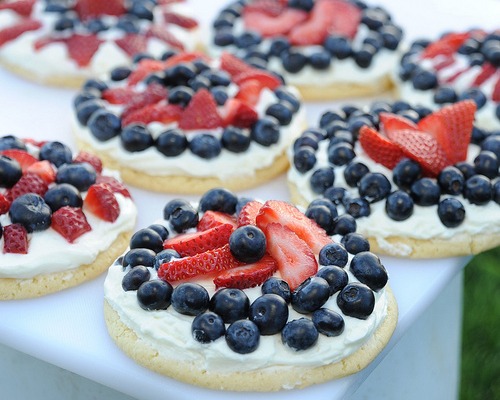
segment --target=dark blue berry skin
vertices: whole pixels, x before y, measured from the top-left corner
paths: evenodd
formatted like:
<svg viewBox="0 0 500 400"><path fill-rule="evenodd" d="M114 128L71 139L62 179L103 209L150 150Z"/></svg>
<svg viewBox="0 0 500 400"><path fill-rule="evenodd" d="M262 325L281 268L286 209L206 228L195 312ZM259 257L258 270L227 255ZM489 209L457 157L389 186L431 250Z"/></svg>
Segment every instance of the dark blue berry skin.
<svg viewBox="0 0 500 400"><path fill-rule="evenodd" d="M318 332L328 337L333 337L338 336L343 333L345 326L344 320L341 315L336 312L326 308L321 308L315 311L312 316L312 321Z"/></svg>
<svg viewBox="0 0 500 400"><path fill-rule="evenodd" d="M196 316L204 312L208 309L209 301L209 295L206 289L202 286L198 284L189 282L179 284L174 290L171 299L171 303L174 309L178 312L185 315Z"/></svg>
<svg viewBox="0 0 500 400"><path fill-rule="evenodd" d="M457 168L453 166L446 166L438 175L437 180L442 192L447 194L458 195L462 193L464 185L465 180L463 175L461 171Z"/></svg>
<svg viewBox="0 0 500 400"><path fill-rule="evenodd" d="M369 173L369 168L365 164L358 162L350 162L344 170L344 178L347 184L352 187L357 187L360 181L365 175Z"/></svg>
<svg viewBox="0 0 500 400"><path fill-rule="evenodd" d="M418 90L428 90L437 87L438 83L436 75L432 72L426 70L417 71L413 76L412 81L413 87Z"/></svg>
<svg viewBox="0 0 500 400"><path fill-rule="evenodd" d="M290 107L293 112L297 112L300 108L300 102L297 97L285 88L283 87L278 87L274 92L277 97L283 102L287 103Z"/></svg>
<svg viewBox="0 0 500 400"><path fill-rule="evenodd" d="M369 8L364 11L361 22L366 25L369 29L373 30L377 30L383 27L386 22L387 22L388 18L386 14L380 9Z"/></svg>
<svg viewBox="0 0 500 400"><path fill-rule="evenodd" d="M160 235L155 231L151 229L147 228L143 228L134 233L130 241L130 248L147 248L152 250L157 253L163 250L163 241Z"/></svg>
<svg viewBox="0 0 500 400"><path fill-rule="evenodd" d="M41 160L48 160L57 167L59 167L64 164L72 162L72 153L70 148L66 145L62 143L55 141L45 143L40 149L39 158Z"/></svg>
<svg viewBox="0 0 500 400"><path fill-rule="evenodd" d="M226 91L223 87L215 87L210 90L210 91L215 100L217 104L218 105L224 105L227 101L229 97Z"/></svg>
<svg viewBox="0 0 500 400"><path fill-rule="evenodd" d="M244 319L248 317L248 315L250 304L247 295L241 289L225 288L217 291L212 297L209 304L209 309L221 316L225 323L231 323L240 319Z"/></svg>
<svg viewBox="0 0 500 400"><path fill-rule="evenodd" d="M239 215L242 209L245 205L251 201L255 200L254 199L249 197L239 197L237 201L237 202L235 210L236 215Z"/></svg>
<svg viewBox="0 0 500 400"><path fill-rule="evenodd" d="M464 100L469 99L473 100L476 104L478 110L482 108L486 104L487 100L486 96L485 95L480 89L476 88L470 88L465 91L458 96L458 100Z"/></svg>
<svg viewBox="0 0 500 400"><path fill-rule="evenodd" d="M471 203L478 205L483 205L488 203L492 199L491 182L486 176L480 175L475 175L465 181L463 196Z"/></svg>
<svg viewBox="0 0 500 400"><path fill-rule="evenodd" d="M205 312L195 317L192 323L191 329L194 339L202 343L208 343L216 340L221 337L225 334L225 327L224 322L220 316L213 312Z"/></svg>
<svg viewBox="0 0 500 400"><path fill-rule="evenodd" d="M280 135L280 129L279 124L275 118L271 117L265 117L260 119L255 123L251 129L251 139L263 146L268 147L278 142Z"/></svg>
<svg viewBox="0 0 500 400"><path fill-rule="evenodd" d="M395 101L392 105L392 111L393 113L397 113L403 110L408 110L412 108L409 103L401 100L397 100L399 101Z"/></svg>
<svg viewBox="0 0 500 400"><path fill-rule="evenodd" d="M262 294L275 294L281 297L288 303L291 301L291 291L289 286L287 282L279 278L275 277L271 277L264 282L261 288Z"/></svg>
<svg viewBox="0 0 500 400"><path fill-rule="evenodd" d="M388 277L387 272L385 268L382 264L378 256L368 251L358 253L351 259L350 270L357 279L374 291L378 291L387 285Z"/></svg>
<svg viewBox="0 0 500 400"><path fill-rule="evenodd" d="M251 225L247 225L238 228L230 234L229 243L229 247L232 254L236 259L245 263L252 263L256 262L262 258L266 251L267 242L264 233L257 226Z"/></svg>
<svg viewBox="0 0 500 400"><path fill-rule="evenodd" d="M302 148L309 148L314 150L314 151L318 150L319 146L318 144L319 140L313 133L303 133L299 138L294 141L293 148L294 152L296 152Z"/></svg>
<svg viewBox="0 0 500 400"><path fill-rule="evenodd" d="M76 111L84 102L91 100L91 102L97 101L98 98L100 98L100 93L94 90L90 91L87 91L81 92L76 96L75 97L73 101L73 105ZM87 121L90 116L91 115L87 115ZM83 124L81 120L80 122Z"/></svg>
<svg viewBox="0 0 500 400"><path fill-rule="evenodd" d="M318 276L314 276L308 278L303 282L292 292L291 303L293 309L299 313L306 314L314 311L323 306L330 296L330 287L328 282L324 279Z"/></svg>
<svg viewBox="0 0 500 400"><path fill-rule="evenodd" d="M448 87L444 86L436 89L433 99L436 104L440 104L453 103L457 101L457 95L455 91L452 87Z"/></svg>
<svg viewBox="0 0 500 400"><path fill-rule="evenodd" d="M176 202L178 201L174 200L167 204L167 205L164 209L164 215L167 215L166 220L170 223L172 227L176 232L181 233L185 231L190 228L196 227L199 221L199 217L198 213L188 202L184 201ZM171 210L167 213L166 211L167 209Z"/></svg>
<svg viewBox="0 0 500 400"><path fill-rule="evenodd" d="M402 38L402 31L399 27L386 25L377 31L381 34L384 47L390 50L396 50Z"/></svg>
<svg viewBox="0 0 500 400"><path fill-rule="evenodd" d="M331 64L331 56L329 52L325 51L319 51L312 53L309 57L309 62L312 67L317 70L325 70L329 68Z"/></svg>
<svg viewBox="0 0 500 400"><path fill-rule="evenodd" d="M359 194L370 202L373 203L381 200L388 196L391 189L391 185L389 181L386 176L380 173L366 173L361 179L359 183Z"/></svg>
<svg viewBox="0 0 500 400"><path fill-rule="evenodd" d="M312 169L316 163L317 159L315 154L314 149L308 146L304 146L296 151L294 154L293 162L295 167L299 172L304 173Z"/></svg>
<svg viewBox="0 0 500 400"><path fill-rule="evenodd" d="M131 69L127 67L116 67L111 71L110 76L111 80L114 81L122 81L126 79L131 73Z"/></svg>
<svg viewBox="0 0 500 400"><path fill-rule="evenodd" d="M500 204L500 179L496 179L496 180L492 182L492 187L493 185L492 192L492 197L494 201L498 204Z"/></svg>
<svg viewBox="0 0 500 400"><path fill-rule="evenodd" d="M407 158L405 158L400 161L396 165L393 170L393 180L396 185L401 188L406 189L410 187L415 181L421 177L421 169L420 165L416 162Z"/></svg>
<svg viewBox="0 0 500 400"><path fill-rule="evenodd" d="M288 7L293 8L299 9L307 12L311 11L314 6L314 1L312 0L288 0L288 4L287 2Z"/></svg>
<svg viewBox="0 0 500 400"><path fill-rule="evenodd" d="M77 188L70 184L66 183L62 183L53 186L48 189L44 196L44 199L54 213L56 211L60 208L66 206L76 207L80 208L83 204L83 200L81 196L80 192Z"/></svg>
<svg viewBox="0 0 500 400"><path fill-rule="evenodd" d="M414 182L411 186L411 195L415 203L416 204L422 206L429 206L437 204L440 198L441 191L435 179L428 178L424 177Z"/></svg>
<svg viewBox="0 0 500 400"><path fill-rule="evenodd" d="M373 58L377 51L376 47L366 42L359 51L354 51L354 60L358 66L364 69L368 68L372 64Z"/></svg>
<svg viewBox="0 0 500 400"><path fill-rule="evenodd" d="M15 136L11 135L8 135L0 137L0 151L10 149L17 149L25 151L27 151L27 149L26 145L22 140Z"/></svg>
<svg viewBox="0 0 500 400"><path fill-rule="evenodd" d="M116 28L120 29L127 33L139 33L139 28L136 22L136 19L129 15L125 15L121 17L120 17L117 23L116 24Z"/></svg>
<svg viewBox="0 0 500 400"><path fill-rule="evenodd" d="M471 177L476 174L476 172L473 165L465 161L461 162L459 162L455 164L455 166L462 174L465 180L469 179Z"/></svg>
<svg viewBox="0 0 500 400"><path fill-rule="evenodd" d="M90 164L86 163L69 164L65 164L60 167L57 172L56 177L56 183L61 184L65 183L73 186L82 192L87 191L91 185L95 184L97 175L95 170Z"/></svg>
<svg viewBox="0 0 500 400"><path fill-rule="evenodd" d="M360 319L367 319L373 311L375 304L375 298L373 292L365 285L357 282L349 284L341 291L337 297L337 304L344 315Z"/></svg>
<svg viewBox="0 0 500 400"><path fill-rule="evenodd" d="M122 280L122 287L124 291L134 291L138 289L143 283L149 280L151 275L149 270L146 266L139 265L129 270L124 276Z"/></svg>
<svg viewBox="0 0 500 400"><path fill-rule="evenodd" d="M335 174L333 168L329 167L323 167L315 170L310 179L310 186L313 191L318 194L323 194L329 187L333 186L335 179Z"/></svg>
<svg viewBox="0 0 500 400"><path fill-rule="evenodd" d="M355 219L352 215L348 214L342 214L336 218L334 222L335 224L333 234L336 234L344 236L350 233L355 232L357 228L357 224Z"/></svg>
<svg viewBox="0 0 500 400"><path fill-rule="evenodd" d="M19 163L15 160L3 155L0 155L0 187L9 188L13 186L20 179L22 175L22 169Z"/></svg>
<svg viewBox="0 0 500 400"><path fill-rule="evenodd" d="M151 21L153 21L154 16L153 15L153 5L149 3L145 2L132 2L131 6L127 10L129 14L133 15L140 19L145 19Z"/></svg>
<svg viewBox="0 0 500 400"><path fill-rule="evenodd" d="M251 141L250 134L245 130L235 127L230 126L224 129L221 139L221 143L223 147L232 152L237 153L245 152L249 148Z"/></svg>
<svg viewBox="0 0 500 400"><path fill-rule="evenodd" d="M347 143L338 143L332 146L329 146L328 151L328 161L337 166L347 165L355 156L355 153L351 145Z"/></svg>
<svg viewBox="0 0 500 400"><path fill-rule="evenodd" d="M171 249L166 249L157 253L155 257L154 263L154 267L157 271L163 263L166 263L171 261L176 258L181 258L181 256L175 250Z"/></svg>
<svg viewBox="0 0 500 400"><path fill-rule="evenodd" d="M413 200L410 195L406 192L402 190L398 190L388 195L385 205L385 210L388 216L392 219L396 221L402 221L407 219L413 214L414 204Z"/></svg>
<svg viewBox="0 0 500 400"><path fill-rule="evenodd" d="M119 135L121 131L121 121L119 117L115 114L104 109L98 109L92 114L88 120L88 127L95 138L100 141L107 141Z"/></svg>
<svg viewBox="0 0 500 400"><path fill-rule="evenodd" d="M151 55L147 53L143 52L138 52L140 53L136 53L132 58L132 62L135 64L136 64L143 60L149 59L153 59L155 58Z"/></svg>
<svg viewBox="0 0 500 400"><path fill-rule="evenodd" d="M183 85L187 85L188 81L196 76L196 73L194 65L185 63L181 63L174 66L166 70L165 71L165 76L164 80L165 84L175 86Z"/></svg>
<svg viewBox="0 0 500 400"><path fill-rule="evenodd" d="M237 196L228 190L223 188L215 188L206 192L200 199L199 208L202 213L208 210L217 211L223 212L231 215L235 213L237 202L238 201Z"/></svg>
<svg viewBox="0 0 500 400"><path fill-rule="evenodd" d="M150 132L146 126L141 124L131 124L124 128L120 134L120 138L121 144L126 151L131 152L138 152L143 151L154 145L154 140Z"/></svg>
<svg viewBox="0 0 500 400"><path fill-rule="evenodd" d="M475 126L473 126L471 138L470 142L474 144L480 144L485 140L487 136L487 132L486 131Z"/></svg>
<svg viewBox="0 0 500 400"><path fill-rule="evenodd" d="M83 83L82 90L86 91L87 90L97 90L98 92L102 92L107 89L108 89L108 86L103 80L91 78L92 79L88 79L84 84Z"/></svg>
<svg viewBox="0 0 500 400"><path fill-rule="evenodd" d="M341 243L350 254L356 254L361 252L370 250L370 245L367 239L361 235L357 233L350 233L341 238Z"/></svg>
<svg viewBox="0 0 500 400"><path fill-rule="evenodd" d="M314 345L317 341L319 335L317 330L312 321L308 318L303 317L292 321L291 321L286 324L281 333L281 339L284 344L297 351L306 350Z"/></svg>
<svg viewBox="0 0 500 400"><path fill-rule="evenodd" d="M333 218L335 218L338 216L338 212L337 208L334 203L329 200L325 198L316 198L318 199L314 199L311 203L310 202L308 208L316 206L323 206L327 208L330 212Z"/></svg>
<svg viewBox="0 0 500 400"><path fill-rule="evenodd" d="M481 144L481 150L490 151L494 153L497 157L497 159L500 159L500 135L492 135L484 139Z"/></svg>
<svg viewBox="0 0 500 400"><path fill-rule="evenodd" d="M343 37L339 36L328 36L325 40L324 45L325 49L330 52L331 56L340 60L345 59L352 55L352 48L349 40Z"/></svg>
<svg viewBox="0 0 500 400"><path fill-rule="evenodd" d="M184 107L190 102L193 95L194 95L194 91L192 88L185 86L178 86L171 89L168 94L168 102L172 104L177 104ZM191 79L189 82L193 81Z"/></svg>
<svg viewBox="0 0 500 400"><path fill-rule="evenodd" d="M369 216L371 212L370 203L366 199L362 198L348 198L343 202L346 212L355 218L359 218Z"/></svg>
<svg viewBox="0 0 500 400"><path fill-rule="evenodd" d="M124 256L122 262L122 266L125 267L129 266L133 268L139 265L142 265L146 267L153 267L155 262L156 254L153 250L149 249L141 248L132 249L127 252Z"/></svg>
<svg viewBox="0 0 500 400"><path fill-rule="evenodd" d="M448 198L439 202L437 211L439 218L443 224L447 227L451 228L459 226L463 221L465 217L465 209L463 205L460 201L455 198Z"/></svg>
<svg viewBox="0 0 500 400"><path fill-rule="evenodd" d="M265 114L274 117L278 121L280 125L284 126L288 126L292 120L293 116L293 110L289 107L287 103L283 103L279 102L281 103L276 103L271 105L266 109Z"/></svg>
<svg viewBox="0 0 500 400"><path fill-rule="evenodd" d="M160 224L152 224L147 227L150 229L151 229L156 232L160 236L163 241L167 239L169 235L169 233L166 227Z"/></svg>
<svg viewBox="0 0 500 400"><path fill-rule="evenodd" d="M169 130L162 132L158 137L155 144L158 151L164 155L168 157L173 157L177 156L181 154L185 151L188 146L188 141L185 134L183 134L180 130L176 129L169 129Z"/></svg>
<svg viewBox="0 0 500 400"><path fill-rule="evenodd" d="M233 323L227 328L225 336L228 347L235 352L241 354L247 354L253 352L258 348L260 341L260 334L259 329L255 323L249 320L238 320Z"/></svg>
<svg viewBox="0 0 500 400"><path fill-rule="evenodd" d="M287 72L293 73L297 73L301 71L305 67L308 62L308 58L303 54L299 52L283 51L280 55L283 67Z"/></svg>
<svg viewBox="0 0 500 400"><path fill-rule="evenodd" d="M329 285L330 290L329 292L330 296L342 289L347 285L348 281L348 276L346 271L342 268L338 266L334 265L328 265L319 269L315 276L321 277L326 280Z"/></svg>
<svg viewBox="0 0 500 400"><path fill-rule="evenodd" d="M192 153L202 158L207 159L212 159L218 156L221 152L222 146L219 140L213 136L209 134L201 134L194 137L189 144L189 147Z"/></svg>
<svg viewBox="0 0 500 400"><path fill-rule="evenodd" d="M339 205L344 203L343 202L344 198L348 197L348 194L346 189L341 187L331 187L326 190L323 194L324 198L328 199L330 201L335 205Z"/></svg>
<svg viewBox="0 0 500 400"><path fill-rule="evenodd" d="M225 87L229 86L231 82L231 78L228 73L224 71L218 70L206 69L208 70L203 71L201 75L207 78L210 82L211 86L217 87Z"/></svg>
<svg viewBox="0 0 500 400"><path fill-rule="evenodd" d="M487 178L493 179L497 177L498 175L500 164L498 159L495 153L486 150L482 150L474 159L474 168L477 174L485 175Z"/></svg>
<svg viewBox="0 0 500 400"><path fill-rule="evenodd" d="M332 235L334 227L334 217L331 212L330 208L323 205L311 205L306 209L305 215L310 219L316 222L321 228L325 230L328 235Z"/></svg>
<svg viewBox="0 0 500 400"><path fill-rule="evenodd" d="M344 121L346 117L344 113L340 112L327 111L321 115L319 123L320 128L326 129L327 127L328 126L335 122L344 122ZM341 129L345 129L344 125Z"/></svg>
<svg viewBox="0 0 500 400"><path fill-rule="evenodd" d="M74 29L75 25L77 24L77 20L63 16L54 23L54 29L57 31L62 31L68 29Z"/></svg>
<svg viewBox="0 0 500 400"><path fill-rule="evenodd" d="M280 295L269 293L269 294L265 294L257 298L251 305L249 311L249 319L256 324L259 330L262 335L272 335L280 332L288 321L289 311L287 303Z"/></svg>
<svg viewBox="0 0 500 400"><path fill-rule="evenodd" d="M255 32L246 32L236 37L234 43L237 47L242 48L249 48L260 43L262 41L262 37L257 33Z"/></svg>
<svg viewBox="0 0 500 400"><path fill-rule="evenodd" d="M140 307L146 310L165 310L170 306L173 289L172 285L169 283L158 279L154 279L143 283L137 290L137 297Z"/></svg>
<svg viewBox="0 0 500 400"><path fill-rule="evenodd" d="M335 265L342 268L346 266L348 261L348 253L343 245L333 242L326 245L320 250L319 257L319 264L325 266Z"/></svg>
<svg viewBox="0 0 500 400"><path fill-rule="evenodd" d="M49 228L51 224L52 211L41 196L33 193L29 193L18 197L10 204L9 216L13 224L18 223L24 226L28 233L45 230Z"/></svg>

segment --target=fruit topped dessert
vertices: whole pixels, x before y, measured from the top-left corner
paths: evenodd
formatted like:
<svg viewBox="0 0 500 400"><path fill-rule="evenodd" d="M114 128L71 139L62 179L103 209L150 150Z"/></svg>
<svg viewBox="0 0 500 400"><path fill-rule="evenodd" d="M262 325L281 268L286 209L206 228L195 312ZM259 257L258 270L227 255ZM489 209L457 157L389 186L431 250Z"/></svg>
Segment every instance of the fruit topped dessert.
<svg viewBox="0 0 500 400"><path fill-rule="evenodd" d="M369 238L373 251L397 256L412 257L442 257L475 254L500 244L500 181L499 177L500 137L499 133L478 129L473 126L476 104L471 100L463 100L433 112L425 107L412 107L407 103L400 101L393 103L377 102L365 110L347 106L338 112L329 111L322 115L318 128L308 130L295 142L290 154L292 167L287 175L293 201L298 204L320 207L314 211L315 220L328 231L335 228L337 213L351 218L360 233ZM328 199L329 210L322 206Z"/></svg>
<svg viewBox="0 0 500 400"><path fill-rule="evenodd" d="M417 40L412 43L410 49L401 58L397 79L397 87L400 97L415 104L422 104L435 109L454 102L466 99L473 99L477 105L476 122L479 127L490 130L500 131L500 30L489 32L476 29L464 32L448 32L438 39L434 41L423 39Z"/></svg>
<svg viewBox="0 0 500 400"><path fill-rule="evenodd" d="M165 204L162 220L138 231L132 237L129 250L110 267L105 282L105 318L110 335L124 352L141 365L178 380L212 389L243 391L271 391L303 387L355 373L370 363L389 341L397 321L397 305L388 284L387 271L377 256L370 252L368 241L345 224L330 236L312 220L290 203L275 200L261 201L237 197L226 189L215 188L205 193L197 205L178 198Z"/></svg>
<svg viewBox="0 0 500 400"><path fill-rule="evenodd" d="M306 100L326 100L370 95L380 93L391 87L390 74L397 64L398 56L397 52L403 33L402 29L393 21L389 12L381 7L373 7L361 1L347 0L251 0L233 2L220 11L213 23L213 34L208 49L217 55L222 51L230 51L253 65L272 68L284 76L289 83L297 86Z"/></svg>
<svg viewBox="0 0 500 400"><path fill-rule="evenodd" d="M0 300L37 297L71 287L94 278L106 270L109 265L126 247L136 220L136 208L128 191L118 179L116 173L102 168L102 162L98 157L84 151L73 154L70 148L61 142L54 141L38 142L9 135L0 137L0 252Z"/></svg>
<svg viewBox="0 0 500 400"><path fill-rule="evenodd" d="M198 22L189 16L187 5L181 0L5 0L0 3L0 64L23 77L43 83L60 86L79 87L85 79L103 74L120 65L126 65L146 52L153 54L159 57L168 50L193 50L198 44Z"/></svg>
<svg viewBox="0 0 500 400"><path fill-rule="evenodd" d="M89 80L75 99L75 132L79 146L97 152L105 163L120 170L124 180L128 183L155 191L183 193L202 193L210 188L221 186L236 190L256 186L284 172L289 167L285 151L305 126L305 113L297 92L288 86L273 72L253 67L227 52L215 60L196 52L172 52L161 60L147 58L139 60L130 68L113 69L108 80Z"/></svg>

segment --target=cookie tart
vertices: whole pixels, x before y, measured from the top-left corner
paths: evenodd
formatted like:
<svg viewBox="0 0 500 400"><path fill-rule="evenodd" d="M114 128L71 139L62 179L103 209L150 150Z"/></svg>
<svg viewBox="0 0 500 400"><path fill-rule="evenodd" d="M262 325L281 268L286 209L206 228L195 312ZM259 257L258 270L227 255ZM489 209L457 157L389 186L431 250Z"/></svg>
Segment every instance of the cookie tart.
<svg viewBox="0 0 500 400"><path fill-rule="evenodd" d="M117 66L130 64L132 60L146 52L159 56L170 50L193 50L198 44L198 22L186 14L187 8L183 0L108 0L104 1L86 0L5 0L0 3L0 65L28 79L47 84L77 88L88 78L106 73Z"/></svg>
<svg viewBox="0 0 500 400"><path fill-rule="evenodd" d="M130 242L130 249L110 267L105 282L105 318L110 335L124 352L140 364L155 371L181 381L218 390L253 391L271 391L303 387L355 373L370 363L389 341L397 321L397 305L388 284L387 272L377 256L370 252L368 240L348 229L332 237L290 203L272 200L264 202L239 198L225 189L212 189L202 196L198 206L177 198L164 206L162 221L135 232Z"/></svg>
<svg viewBox="0 0 500 400"><path fill-rule="evenodd" d="M472 129L476 104L471 100L463 100L433 112L423 107L412 108L406 103L374 103L371 108L362 110L349 106L338 112L326 112L321 118L319 128L306 131L295 143L290 155L293 165L287 175L293 201L298 204L319 206L310 210L316 220L328 231L336 232L336 224L345 219L357 225L358 232L369 238L373 251L390 255L416 258L429 257L442 257L475 254L500 244L500 181L499 177L500 137L497 133Z"/></svg>
<svg viewBox="0 0 500 400"><path fill-rule="evenodd" d="M451 32L434 41L426 40L418 40L412 43L410 49L401 57L397 80L397 87L400 97L415 104L422 104L436 109L443 105L466 99L473 99L477 106L476 121L477 125L485 129L500 131L500 31L490 32L479 30L472 30L464 32Z"/></svg>
<svg viewBox="0 0 500 400"><path fill-rule="evenodd" d="M156 191L184 193L202 193L210 188L224 186L234 190L251 187L267 181L286 170L288 163L285 151L305 126L305 114L299 98L293 88L286 87L274 73L252 67L230 54L223 54L220 59L211 59L197 52L173 54L166 60L143 59L137 62L129 76L116 76L115 71L111 71L111 79L104 81L93 80L87 83L75 99L75 132L80 146L98 153L108 165L120 170L124 180L130 184Z"/></svg>
<svg viewBox="0 0 500 400"><path fill-rule="evenodd" d="M75 154L64 144L54 141L39 143L32 140L25 140L9 135L0 138L0 246L2 253L0 257L0 300L16 299L36 297L62 290L94 278L106 270L111 262L127 247L136 220L136 208L128 191L117 178L117 174L103 169L100 159L90 153L82 152Z"/></svg>
<svg viewBox="0 0 500 400"><path fill-rule="evenodd" d="M402 29L394 23L388 11L380 7L372 7L361 1L341 0L255 0L233 2L221 11L213 23L212 43L208 47L212 52L230 51L254 65L269 67L283 75L289 83L297 86L306 100L326 100L370 95L380 93L391 87L390 73L395 67L399 58L397 52L402 36Z"/></svg>

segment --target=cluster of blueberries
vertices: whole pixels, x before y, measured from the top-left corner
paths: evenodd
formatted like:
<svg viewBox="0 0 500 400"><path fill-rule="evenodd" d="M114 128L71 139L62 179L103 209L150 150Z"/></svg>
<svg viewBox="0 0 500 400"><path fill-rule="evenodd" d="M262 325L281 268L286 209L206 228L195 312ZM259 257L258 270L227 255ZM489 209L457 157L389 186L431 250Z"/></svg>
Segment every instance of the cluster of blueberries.
<svg viewBox="0 0 500 400"><path fill-rule="evenodd" d="M267 108L264 117L260 118L249 128L241 128L230 125L224 129L220 138L207 131L195 134L189 140L181 130L176 128L168 129L155 138L144 124L133 124L123 127L120 116L106 108L106 104L102 99L102 93L109 87L104 81L92 79L85 83L82 90L76 97L74 103L77 118L81 125L86 126L97 140L106 141L119 136L122 147L128 152L139 152L154 147L166 157L178 156L188 149L199 158L210 159L216 157L225 149L233 153L245 152L253 141L263 146L268 147L278 142L280 137L280 127L289 125L300 106L299 99L282 85L274 91L278 101ZM228 99L228 88L232 82L230 75L224 71L213 68L200 59L187 63L181 63L159 72L152 73L142 82L147 85L158 84L168 88L167 100L171 104L175 104L186 107L197 90L206 89L210 91L219 106L223 106ZM111 82L118 82L127 78L132 71L126 67L119 67L111 72ZM176 51L168 51L160 59L165 60L174 55ZM135 64L149 55L144 54L140 54L135 57Z"/></svg>
<svg viewBox="0 0 500 400"><path fill-rule="evenodd" d="M323 306L332 295L337 295L337 304L344 315L360 319L369 318L375 306L375 292L383 288L388 280L387 273L379 258L369 251L369 243L361 236L353 232L346 233L341 243L332 242L324 247L319 254L319 263L323 266L316 275L307 279L293 292L284 280L274 277L269 278L261 287L262 294L251 303L243 290L231 288L218 289L211 298L204 287L196 283L184 282L174 288L169 282L152 277L151 271L158 268L164 263L180 257L176 250L163 249L163 241L169 237L169 227L173 232L180 233L197 226L200 212L212 210L234 215L251 199L236 196L228 190L216 188L206 192L201 199L197 210L186 200L173 200L164 207L165 225L154 224L135 233L130 242L130 250L115 263L126 270L121 287L126 291L136 291L139 304L144 310L164 310L172 306L176 312L194 317L191 328L194 339L202 343L208 343L224 336L228 345L233 351L244 354L257 350L261 335L281 334L283 343L296 350L306 350L317 342L319 334L337 336L343 333L345 323L341 315ZM362 283L350 282L345 268L348 262L348 253L353 254L349 270ZM230 239L230 246L238 247L244 240L245 233L232 233L238 237ZM289 320L289 306L305 317Z"/></svg>
<svg viewBox="0 0 500 400"><path fill-rule="evenodd" d="M52 141L46 143L40 148L39 159L50 161L57 169L55 184L50 186L43 196L33 193L28 193L20 196L13 200L10 206L9 215L12 223L18 223L24 226L28 233L45 230L50 227L52 213L65 206L82 208L83 202L81 193L87 191L90 186L96 182L97 175L94 167L87 163L73 163L73 156L69 147L60 142ZM19 162L5 155L0 155L0 188L11 188L20 180L23 174ZM0 150L15 149L27 151L26 144L20 139L11 135L0 137Z"/></svg>
<svg viewBox="0 0 500 400"><path fill-rule="evenodd" d="M154 8L157 4L157 0L130 0L126 2L125 14L119 17L111 26L105 19L96 17L82 22L74 11L74 3L63 0L45 0L46 4L44 11L47 12L60 14L54 25L54 30L62 32L67 30L84 29L91 33L96 33L107 30L114 27L128 33L140 33L140 20L146 20L153 21L154 17Z"/></svg>
<svg viewBox="0 0 500 400"><path fill-rule="evenodd" d="M270 45L264 45L264 38L258 33L251 31L246 31L240 34L235 33L236 21L241 18L245 2L240 0L233 3L222 10L213 23L215 31L213 40L215 45L222 47L233 46L237 48L236 54L255 67L266 68L270 58L280 59L284 69L291 73L299 73L307 64L316 70L327 70L335 59L342 60L351 56L360 68L367 68L372 64L373 58L378 52L384 49L392 51L397 49L402 38L402 29L391 21L391 17L387 11L380 7L370 7L361 1L351 1L362 10L362 16L361 23L369 27L369 32L359 47L354 48L351 41L342 36L336 35L329 35L325 40L321 49L310 54L305 54L296 46L292 46L286 37L279 37L271 39ZM307 11L311 10L314 4L313 0L300 1L294 0L288 0L288 7L297 8Z"/></svg>
<svg viewBox="0 0 500 400"><path fill-rule="evenodd" d="M412 108L407 102L397 101L392 104L381 102L375 102L368 111L347 105L338 112L328 111L322 115L318 128L306 130L294 144L294 166L302 174L315 170L310 177L310 186L313 192L332 203L329 209L322 208L322 214L317 209L314 219L328 231L337 215L336 207L343 207L347 213L356 218L367 216L371 213L370 204L384 200L386 213L392 220L401 221L408 219L413 213L414 205L425 206L438 205L438 215L442 223L448 227L455 227L461 224L465 217L465 210L459 195L472 204L483 205L493 200L500 205L500 186L499 171L500 149L500 132L488 132L475 127L472 136L472 142L480 146L481 150L472 163L464 161L443 169L436 179L422 176L422 169L418 163L409 159L402 159L393 170L392 181L398 188L394 190L388 177L380 173L371 172L368 167L357 159L354 148L360 128L364 125L372 126L378 129L378 116L380 112L390 112L401 115L416 122L430 113L429 109L421 107ZM316 155L321 141L328 141L327 153L330 166L318 168ZM343 176L348 186L358 191L359 196L354 196L345 188L335 186L335 172L333 167L343 167Z"/></svg>

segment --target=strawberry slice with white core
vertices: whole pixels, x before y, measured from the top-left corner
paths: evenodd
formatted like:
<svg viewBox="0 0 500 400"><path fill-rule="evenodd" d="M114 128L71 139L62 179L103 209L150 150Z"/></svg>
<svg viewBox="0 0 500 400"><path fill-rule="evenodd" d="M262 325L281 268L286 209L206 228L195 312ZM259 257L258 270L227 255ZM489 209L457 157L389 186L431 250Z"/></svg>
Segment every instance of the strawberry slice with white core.
<svg viewBox="0 0 500 400"><path fill-rule="evenodd" d="M317 272L318 266L315 255L307 243L299 237L289 228L278 223L269 223L264 230L268 246L268 251L272 258L276 261L280 275L288 284L293 292L302 282Z"/></svg>
<svg viewBox="0 0 500 400"><path fill-rule="evenodd" d="M244 289L254 287L262 284L276 272L278 268L276 261L270 255L265 255L262 259L255 263L245 265L224 271L218 275L213 281L217 289L222 287Z"/></svg>
<svg viewBox="0 0 500 400"><path fill-rule="evenodd" d="M198 231L204 231L217 226L226 225L232 225L234 229L237 227L237 223L234 217L228 214L222 212L209 210L204 213L202 217L198 223L197 228Z"/></svg>
<svg viewBox="0 0 500 400"><path fill-rule="evenodd" d="M419 129L416 123L406 118L396 114L382 112L379 116L380 122L380 130L385 133L389 138L391 133L396 130L408 129L417 130Z"/></svg>
<svg viewBox="0 0 500 400"><path fill-rule="evenodd" d="M390 141L387 137L381 134L373 128L366 125L360 128L358 140L365 153L374 161L392 170L405 155L402 151L399 146Z"/></svg>
<svg viewBox="0 0 500 400"><path fill-rule="evenodd" d="M50 161L46 160L41 160L43 161L38 161L32 164L26 169L26 173L33 173L39 176L46 184L50 184L54 182L56 178L56 172Z"/></svg>

